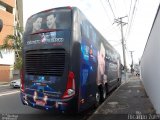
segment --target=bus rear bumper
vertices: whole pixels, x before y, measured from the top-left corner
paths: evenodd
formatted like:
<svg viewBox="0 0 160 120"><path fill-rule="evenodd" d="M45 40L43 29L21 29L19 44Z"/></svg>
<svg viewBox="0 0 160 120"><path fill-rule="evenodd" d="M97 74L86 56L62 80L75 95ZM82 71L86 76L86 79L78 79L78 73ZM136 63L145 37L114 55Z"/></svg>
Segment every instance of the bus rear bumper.
<svg viewBox="0 0 160 120"><path fill-rule="evenodd" d="M71 113L75 112L73 113L77 112L77 101L76 97L73 97L69 99L53 99L47 100L47 101L45 104L43 100L39 100L39 104L37 101L37 103L33 100L33 96L29 96L26 94L22 92L20 94L21 100L24 105L31 106L31 107L44 110L51 111L66 113Z"/></svg>

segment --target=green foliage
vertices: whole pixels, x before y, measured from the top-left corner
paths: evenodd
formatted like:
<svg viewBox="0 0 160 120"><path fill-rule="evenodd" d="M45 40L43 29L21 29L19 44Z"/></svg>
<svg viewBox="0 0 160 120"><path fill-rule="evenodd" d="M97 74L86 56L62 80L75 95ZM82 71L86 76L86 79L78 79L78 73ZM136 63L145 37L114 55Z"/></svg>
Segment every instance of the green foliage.
<svg viewBox="0 0 160 120"><path fill-rule="evenodd" d="M21 28L17 27L14 29L16 30L16 34L12 35L7 35L3 42L3 45L0 46L0 51L4 50L9 51L13 51L13 49L18 57L16 57L14 68L15 69L21 69L22 65L22 36L23 32Z"/></svg>
<svg viewBox="0 0 160 120"><path fill-rule="evenodd" d="M22 67L22 57L18 57L16 60L15 64L14 65L14 69L17 70L18 69L19 71Z"/></svg>

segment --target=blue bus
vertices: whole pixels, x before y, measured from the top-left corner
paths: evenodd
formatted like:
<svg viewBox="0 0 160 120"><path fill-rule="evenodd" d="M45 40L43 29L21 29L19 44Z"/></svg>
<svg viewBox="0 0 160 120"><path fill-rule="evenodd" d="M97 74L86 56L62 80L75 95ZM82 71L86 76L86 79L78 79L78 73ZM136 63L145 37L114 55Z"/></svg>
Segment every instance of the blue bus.
<svg viewBox="0 0 160 120"><path fill-rule="evenodd" d="M22 103L31 107L40 109L57 111L64 112L81 112L85 110L94 105L97 105L103 102L110 91L119 86L121 82L121 64L120 55L116 51L107 41L94 27L87 19L83 13L79 9L75 7L61 7L57 8L46 10L33 15L27 20L26 26L23 38L23 68L21 74L21 90L20 94Z"/></svg>

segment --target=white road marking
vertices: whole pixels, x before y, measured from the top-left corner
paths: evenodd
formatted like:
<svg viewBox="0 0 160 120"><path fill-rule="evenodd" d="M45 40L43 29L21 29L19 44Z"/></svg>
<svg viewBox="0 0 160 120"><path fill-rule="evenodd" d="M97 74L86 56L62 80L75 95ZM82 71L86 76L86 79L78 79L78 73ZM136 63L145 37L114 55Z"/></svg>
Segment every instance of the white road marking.
<svg viewBox="0 0 160 120"><path fill-rule="evenodd" d="M11 85L9 84L5 84L7 85L0 85L0 87L9 86Z"/></svg>
<svg viewBox="0 0 160 120"><path fill-rule="evenodd" d="M9 91L0 93L0 97L3 96L5 96L18 93L21 91L18 90L16 91Z"/></svg>

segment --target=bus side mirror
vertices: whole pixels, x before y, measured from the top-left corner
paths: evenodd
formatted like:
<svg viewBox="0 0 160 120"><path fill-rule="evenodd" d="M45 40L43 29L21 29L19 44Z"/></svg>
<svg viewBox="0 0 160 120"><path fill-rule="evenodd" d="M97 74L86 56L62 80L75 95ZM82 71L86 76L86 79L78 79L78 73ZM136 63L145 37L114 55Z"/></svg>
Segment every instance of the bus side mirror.
<svg viewBox="0 0 160 120"><path fill-rule="evenodd" d="M0 21L0 33L3 27L3 22L1 18Z"/></svg>

